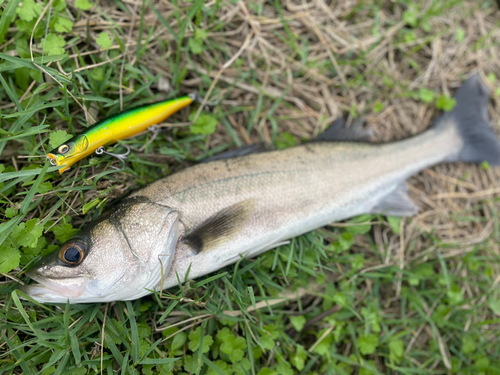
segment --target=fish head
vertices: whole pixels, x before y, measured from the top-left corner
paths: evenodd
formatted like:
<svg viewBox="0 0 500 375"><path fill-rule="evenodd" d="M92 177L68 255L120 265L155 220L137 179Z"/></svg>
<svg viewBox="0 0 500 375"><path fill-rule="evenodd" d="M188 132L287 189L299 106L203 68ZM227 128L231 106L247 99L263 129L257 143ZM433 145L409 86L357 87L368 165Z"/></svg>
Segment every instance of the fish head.
<svg viewBox="0 0 500 375"><path fill-rule="evenodd" d="M64 303L68 300L72 303L104 302L136 299L160 287L162 276L168 273L174 256L179 234L179 224L177 211L150 203L133 205L115 210L97 222L91 224L61 246L59 250L42 258L26 275L38 283L24 286L20 289L36 300L43 303Z"/></svg>
<svg viewBox="0 0 500 375"><path fill-rule="evenodd" d="M66 170L72 165L86 156L90 153L88 149L89 144L88 139L85 135L80 135L59 146L48 153L47 154L51 164L55 166L63 166L58 170L62 174Z"/></svg>

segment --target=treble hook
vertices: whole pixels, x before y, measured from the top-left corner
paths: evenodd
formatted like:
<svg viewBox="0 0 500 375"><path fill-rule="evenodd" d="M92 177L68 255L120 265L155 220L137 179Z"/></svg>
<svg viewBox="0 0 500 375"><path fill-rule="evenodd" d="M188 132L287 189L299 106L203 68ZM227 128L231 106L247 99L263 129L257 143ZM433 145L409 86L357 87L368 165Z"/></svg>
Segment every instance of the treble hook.
<svg viewBox="0 0 500 375"><path fill-rule="evenodd" d="M198 92L194 92L187 95L194 101L197 101L198 103L203 104L204 99ZM208 111L210 108L211 107L218 105L220 102L220 100L215 100L211 102L206 102L204 107L205 111Z"/></svg>
<svg viewBox="0 0 500 375"><path fill-rule="evenodd" d="M125 169L126 166L125 161L126 160L128 155L130 154L131 150L129 146L125 144L120 145L124 147L128 150L126 152L122 154L118 154L112 153L106 150L107 149L103 146L100 147L95 150L95 153L98 155L106 154L116 158L117 159L123 164L123 168L120 169L116 167L112 166L111 168L117 170L121 170Z"/></svg>

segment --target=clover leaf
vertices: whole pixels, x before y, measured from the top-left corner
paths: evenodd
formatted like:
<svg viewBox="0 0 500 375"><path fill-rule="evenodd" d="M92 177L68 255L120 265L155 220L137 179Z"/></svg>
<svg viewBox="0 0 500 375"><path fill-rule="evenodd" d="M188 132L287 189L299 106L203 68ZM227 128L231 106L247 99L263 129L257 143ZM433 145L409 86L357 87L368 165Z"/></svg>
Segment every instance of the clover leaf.
<svg viewBox="0 0 500 375"><path fill-rule="evenodd" d="M437 98L436 103L436 107L446 112L448 112L452 110L456 104L456 99L445 95L441 95Z"/></svg>
<svg viewBox="0 0 500 375"><path fill-rule="evenodd" d="M70 20L67 18L59 16L58 15L55 23L54 26L55 31L63 33L65 32L67 33L72 31L74 23Z"/></svg>
<svg viewBox="0 0 500 375"><path fill-rule="evenodd" d="M18 210L10 207L9 207L7 208L6 209L4 214L6 216L4 217L11 218L18 214Z"/></svg>
<svg viewBox="0 0 500 375"><path fill-rule="evenodd" d="M431 103L434 99L435 98L435 94L434 92L430 90L425 88L421 88L418 93L420 100L421 100L426 103Z"/></svg>
<svg viewBox="0 0 500 375"><path fill-rule="evenodd" d="M247 347L245 339L242 337L236 337L233 333L226 335L225 334L222 345L220 347L221 352L228 354L230 359L232 363L236 363L242 360Z"/></svg>
<svg viewBox="0 0 500 375"><path fill-rule="evenodd" d="M66 43L63 37L63 36L51 33L47 35L44 39L44 43L43 43L45 51L48 55L55 55L64 54L65 52L64 47Z"/></svg>
<svg viewBox="0 0 500 375"><path fill-rule="evenodd" d="M297 332L300 332L303 328L306 322L306 318L302 315L297 315L299 316L292 316L290 317L290 321Z"/></svg>
<svg viewBox="0 0 500 375"><path fill-rule="evenodd" d="M366 334L359 337L358 342L358 346L360 351L363 355L372 354L374 353L376 348L378 344L378 336L375 334Z"/></svg>
<svg viewBox="0 0 500 375"><path fill-rule="evenodd" d="M191 374L193 374L197 373L198 365L198 360L192 356L188 355L186 357L185 355L184 369L187 371Z"/></svg>
<svg viewBox="0 0 500 375"><path fill-rule="evenodd" d="M0 248L0 273L7 273L18 266L21 258L21 254L19 250L14 248L9 244L4 243Z"/></svg>
<svg viewBox="0 0 500 375"><path fill-rule="evenodd" d="M290 360L293 366L294 366L298 369L297 370L301 371L304 369L306 358L307 360L307 353L302 345L298 345L296 352L291 356Z"/></svg>
<svg viewBox="0 0 500 375"><path fill-rule="evenodd" d="M74 5L78 8L85 11L86 10L90 9L92 6L92 4L87 0L76 0Z"/></svg>
<svg viewBox="0 0 500 375"><path fill-rule="evenodd" d="M34 0L23 0L21 5L17 8L17 13L19 14L19 18L24 21L28 22L38 18L42 12L43 9L42 4L37 3L36 4Z"/></svg>
<svg viewBox="0 0 500 375"><path fill-rule="evenodd" d="M190 332L189 337L189 342L188 346L190 350L194 352L198 350L201 339L201 327L198 327L197 329ZM213 338L209 335L205 335L204 337L203 335L203 342L202 353L207 353L209 350L213 342Z"/></svg>
<svg viewBox="0 0 500 375"><path fill-rule="evenodd" d="M42 236L43 229L43 225L39 225L39 219L31 219L25 223L21 223L17 226L13 228L10 238L14 240L17 245L29 247L34 248L37 246L39 238Z"/></svg>
<svg viewBox="0 0 500 375"><path fill-rule="evenodd" d="M206 135L214 133L217 125L218 121L216 117L210 114L204 113L200 113L199 117L197 118L195 123L189 127L190 131L194 134L202 134ZM189 121L193 121L197 112L192 112L189 116Z"/></svg>
<svg viewBox="0 0 500 375"><path fill-rule="evenodd" d="M57 240L63 243L70 239L73 236L79 231L78 229L74 229L72 225L67 223L65 223L60 226L55 226L52 228L52 232L53 232Z"/></svg>
<svg viewBox="0 0 500 375"><path fill-rule="evenodd" d="M101 32L96 40L96 42L102 49L107 50L112 46L113 42L107 32Z"/></svg>
<svg viewBox="0 0 500 375"><path fill-rule="evenodd" d="M66 131L62 130L58 130L51 133L49 137L49 145L51 149L53 149L62 144L71 138L71 134L70 136Z"/></svg>
<svg viewBox="0 0 500 375"><path fill-rule="evenodd" d="M203 51L203 40L195 38L190 38L188 41L188 46L192 53L197 54L201 54Z"/></svg>
<svg viewBox="0 0 500 375"><path fill-rule="evenodd" d="M404 343L402 340L398 339L394 340L394 339L389 342L390 359L394 362L399 363L403 357L404 355Z"/></svg>

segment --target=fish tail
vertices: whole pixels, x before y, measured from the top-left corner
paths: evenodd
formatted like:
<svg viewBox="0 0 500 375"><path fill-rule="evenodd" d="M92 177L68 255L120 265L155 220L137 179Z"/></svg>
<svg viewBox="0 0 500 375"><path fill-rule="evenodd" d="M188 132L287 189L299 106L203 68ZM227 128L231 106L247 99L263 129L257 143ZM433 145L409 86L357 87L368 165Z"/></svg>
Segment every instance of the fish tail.
<svg viewBox="0 0 500 375"><path fill-rule="evenodd" d="M478 163L487 162L491 165L500 165L500 141L495 132L490 122L488 114L488 103L490 95L489 89L482 83L479 74L475 74L462 85L455 94L456 104L452 111L444 115L441 121L437 121L436 126L445 126L450 121L457 128L462 141L462 148L453 156L446 161L456 161L474 163Z"/></svg>

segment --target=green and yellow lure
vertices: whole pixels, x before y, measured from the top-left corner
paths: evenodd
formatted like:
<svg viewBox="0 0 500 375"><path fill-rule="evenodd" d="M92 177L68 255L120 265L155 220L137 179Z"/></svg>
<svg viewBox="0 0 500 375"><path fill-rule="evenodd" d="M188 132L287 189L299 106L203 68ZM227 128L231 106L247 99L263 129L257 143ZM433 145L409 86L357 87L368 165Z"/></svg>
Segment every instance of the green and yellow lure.
<svg viewBox="0 0 500 375"><path fill-rule="evenodd" d="M131 137L145 130L149 127L159 123L176 112L189 105L193 102L194 97L190 95L171 100L146 105L130 109L98 122L90 127L83 133L78 135L51 151L47 155L52 165L64 167L59 170L61 174L73 164L96 151L98 148L111 143Z"/></svg>

